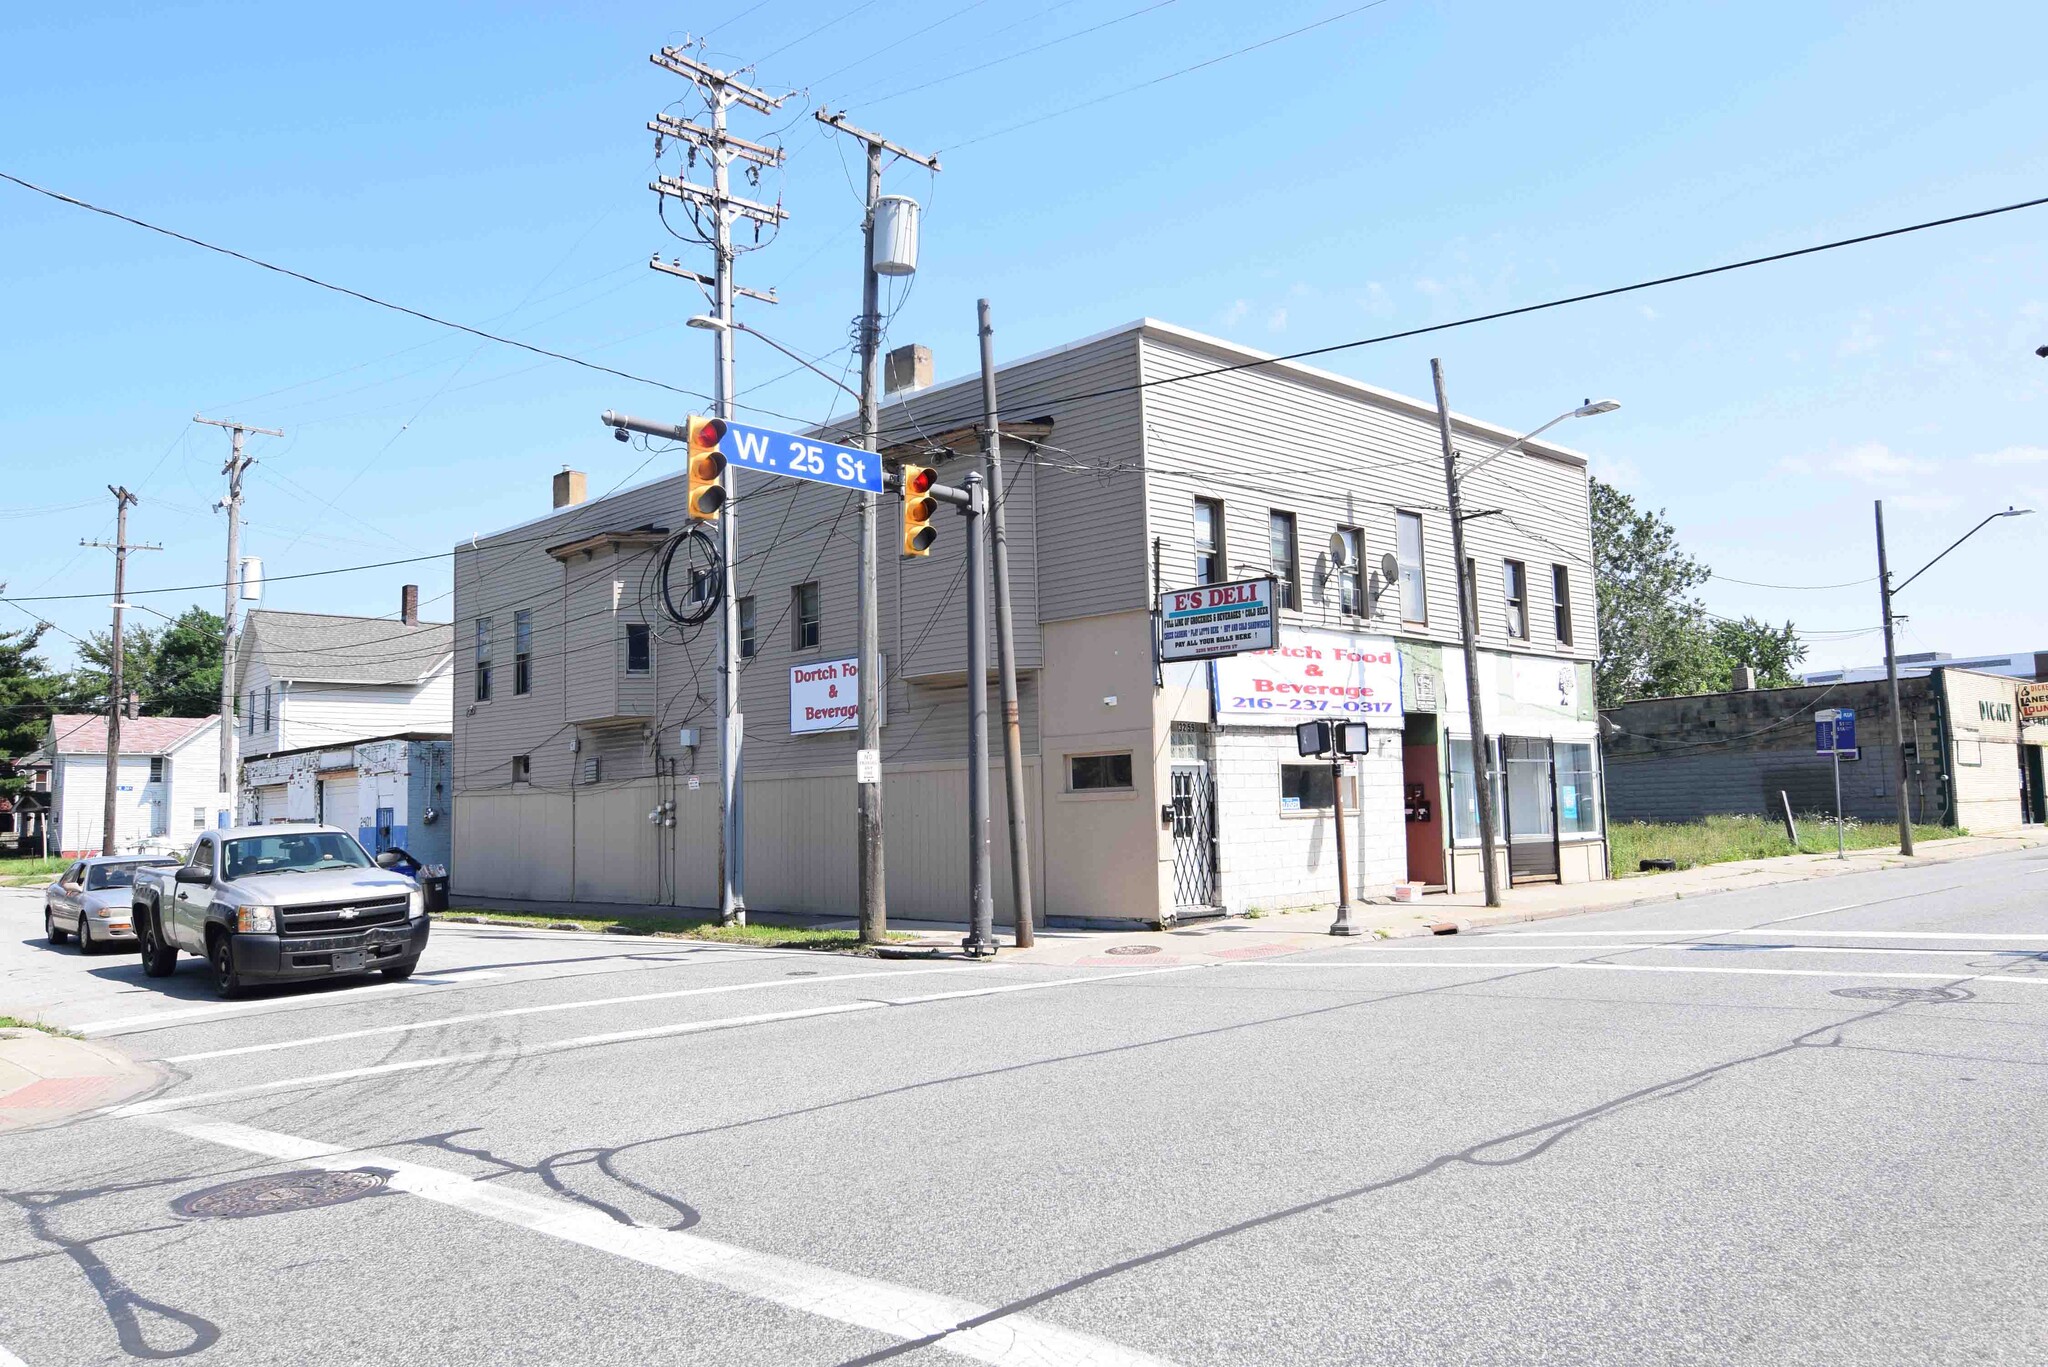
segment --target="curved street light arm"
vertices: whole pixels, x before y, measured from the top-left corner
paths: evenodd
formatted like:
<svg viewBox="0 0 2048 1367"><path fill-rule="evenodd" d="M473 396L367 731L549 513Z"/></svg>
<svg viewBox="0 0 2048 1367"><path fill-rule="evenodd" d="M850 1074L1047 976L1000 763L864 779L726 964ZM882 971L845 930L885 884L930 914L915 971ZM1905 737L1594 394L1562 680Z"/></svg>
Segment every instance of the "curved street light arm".
<svg viewBox="0 0 2048 1367"><path fill-rule="evenodd" d="M1916 579L1992 521L2003 517L2027 515L2033 510L2020 510L2009 506L2008 509L1993 513L1984 519L1893 589L1891 593L1895 596Z"/></svg>

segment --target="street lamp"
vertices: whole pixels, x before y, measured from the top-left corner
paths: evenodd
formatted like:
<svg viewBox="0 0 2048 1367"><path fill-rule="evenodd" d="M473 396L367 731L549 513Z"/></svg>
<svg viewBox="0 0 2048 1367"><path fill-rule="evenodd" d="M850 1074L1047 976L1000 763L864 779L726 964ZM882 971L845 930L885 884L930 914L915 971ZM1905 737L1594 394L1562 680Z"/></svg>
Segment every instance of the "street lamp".
<svg viewBox="0 0 2048 1367"><path fill-rule="evenodd" d="M1892 716L1898 780L1897 798L1900 850L1903 855L1914 855L1914 846L1908 790L1911 775L1906 760L1903 719L1899 695L1894 633L1893 597L1943 558L1993 521L2002 518L2029 515L2033 510L2013 507L1988 515L1895 588L1891 585L1884 529L1882 499L1875 502L1875 516L1886 669ZM2048 347L2043 347L2040 354L2048 357Z"/></svg>
<svg viewBox="0 0 2048 1367"><path fill-rule="evenodd" d="M1477 656L1476 602L1468 602L1468 587L1465 573L1466 555L1460 494L1461 476L1452 437L1451 420L1440 361L1431 359L1452 535L1471 736L1481 838L1482 878L1487 907L1501 906L1494 854L1493 769L1484 726ZM1462 473L1469 475L1529 442L1537 436L1567 420L1613 412L1621 406L1612 398L1598 401L1589 400L1481 458Z"/></svg>

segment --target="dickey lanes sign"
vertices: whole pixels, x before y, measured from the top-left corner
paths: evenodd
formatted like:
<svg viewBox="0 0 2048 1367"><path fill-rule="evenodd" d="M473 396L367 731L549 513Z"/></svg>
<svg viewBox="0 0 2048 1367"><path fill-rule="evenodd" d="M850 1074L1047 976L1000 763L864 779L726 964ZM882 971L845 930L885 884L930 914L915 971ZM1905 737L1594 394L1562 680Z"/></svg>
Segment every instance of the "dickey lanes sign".
<svg viewBox="0 0 2048 1367"><path fill-rule="evenodd" d="M1216 714L1218 722L1292 727L1303 720L1321 716L1397 726L1402 722L1400 653L1391 639L1317 630L1290 631L1288 643L1278 649L1236 655L1213 662Z"/></svg>

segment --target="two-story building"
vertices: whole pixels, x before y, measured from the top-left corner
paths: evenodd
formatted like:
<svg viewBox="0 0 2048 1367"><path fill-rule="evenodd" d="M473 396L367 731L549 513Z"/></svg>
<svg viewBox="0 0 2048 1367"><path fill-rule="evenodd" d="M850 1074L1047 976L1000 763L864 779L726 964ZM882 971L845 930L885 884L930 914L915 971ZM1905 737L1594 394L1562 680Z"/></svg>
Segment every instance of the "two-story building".
<svg viewBox="0 0 2048 1367"><path fill-rule="evenodd" d="M417 587L407 585L397 617L369 617L262 610L251 612L237 642L235 685L241 766L239 805L243 821L320 821L354 831L372 852L398 845L427 862L447 863L450 853L448 811L452 790L450 739L453 667L452 627L419 620Z"/></svg>
<svg viewBox="0 0 2048 1367"><path fill-rule="evenodd" d="M122 720L115 779L115 849L119 852L183 848L194 831L213 824L219 765L218 718L129 717ZM68 858L101 853L105 829L107 718L96 714L55 714L42 747L21 761L21 767L48 772L48 787L40 791L41 820L46 820L49 851Z"/></svg>
<svg viewBox="0 0 2048 1367"><path fill-rule="evenodd" d="M1476 886L1479 836L1451 538L1434 404L1147 319L1001 368L1005 489L1031 854L1039 917L1152 923L1210 911L1333 903L1336 889L1331 769L1297 754L1293 715L1259 701L1338 673L1375 699L1371 750L1344 779L1355 892L1384 892L1397 881ZM685 525L682 477L676 474L584 504L579 479L557 476L554 512L456 549L455 888L475 895L712 905L719 859L715 625L677 626L661 608L663 552ZM736 490L747 901L761 908L845 913L853 907L855 763L847 667L856 650L856 506L846 491L739 471ZM1479 469L1466 487L1469 577L1476 589L1484 718L1502 773L1503 874L1517 882L1606 876L1592 672L1596 624L1586 458L1538 440ZM942 514L929 557L895 555L896 496L883 499L879 597L885 702L882 748L888 898L893 916L959 918L966 910L966 688L966 678L964 523ZM1281 650L1208 663L1154 664L1155 591L1269 574L1278 585ZM884 445L955 482L977 468L978 377L892 397L883 412ZM1475 456L1514 441L1516 430L1458 416L1454 439ZM1001 772L992 781L999 917L1009 915ZM687 615L696 592L687 547L670 560L669 595Z"/></svg>

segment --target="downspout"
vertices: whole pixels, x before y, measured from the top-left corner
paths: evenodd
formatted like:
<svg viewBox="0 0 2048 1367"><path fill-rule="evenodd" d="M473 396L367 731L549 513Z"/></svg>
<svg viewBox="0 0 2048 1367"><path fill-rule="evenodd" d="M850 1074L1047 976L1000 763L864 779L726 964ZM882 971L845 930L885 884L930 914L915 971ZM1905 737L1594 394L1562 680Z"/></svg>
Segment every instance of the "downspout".
<svg viewBox="0 0 2048 1367"><path fill-rule="evenodd" d="M1937 773L1942 809L1942 825L1955 830L1959 825L1959 808L1953 731L1948 696L1946 670L1935 666L1928 676L1930 697L1934 705L1940 750L1939 766Z"/></svg>

